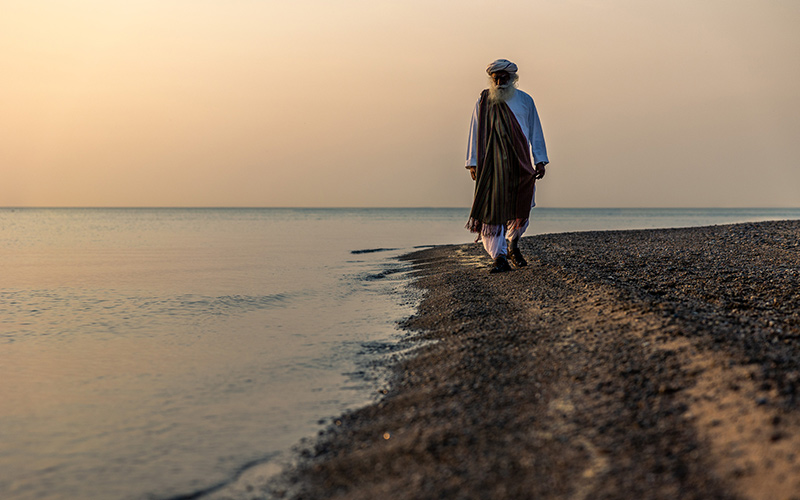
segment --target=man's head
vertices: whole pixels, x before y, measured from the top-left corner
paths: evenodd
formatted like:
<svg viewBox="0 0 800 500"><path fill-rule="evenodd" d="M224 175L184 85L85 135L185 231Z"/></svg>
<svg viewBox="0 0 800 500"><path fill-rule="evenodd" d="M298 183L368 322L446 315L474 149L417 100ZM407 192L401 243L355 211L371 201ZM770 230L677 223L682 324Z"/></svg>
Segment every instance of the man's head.
<svg viewBox="0 0 800 500"><path fill-rule="evenodd" d="M490 77L490 93L489 97L493 101L505 102L512 97L516 90L516 85L518 78L516 64L504 59L499 59L489 64L486 70Z"/></svg>

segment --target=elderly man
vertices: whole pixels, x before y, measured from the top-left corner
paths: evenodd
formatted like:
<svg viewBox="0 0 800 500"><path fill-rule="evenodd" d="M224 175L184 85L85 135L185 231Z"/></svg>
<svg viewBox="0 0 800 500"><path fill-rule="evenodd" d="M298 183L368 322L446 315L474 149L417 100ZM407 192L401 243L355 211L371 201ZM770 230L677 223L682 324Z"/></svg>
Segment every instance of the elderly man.
<svg viewBox="0 0 800 500"><path fill-rule="evenodd" d="M528 227L530 210L534 205L535 180L544 177L548 159L541 125L533 99L526 93L516 88L518 77L516 64L504 59L500 59L487 66L491 86L482 92L474 110L471 123L466 166L476 183L473 203L467 227L470 231L478 233L485 249L494 260L490 273L510 271L509 259L517 268L527 265L516 243Z"/></svg>

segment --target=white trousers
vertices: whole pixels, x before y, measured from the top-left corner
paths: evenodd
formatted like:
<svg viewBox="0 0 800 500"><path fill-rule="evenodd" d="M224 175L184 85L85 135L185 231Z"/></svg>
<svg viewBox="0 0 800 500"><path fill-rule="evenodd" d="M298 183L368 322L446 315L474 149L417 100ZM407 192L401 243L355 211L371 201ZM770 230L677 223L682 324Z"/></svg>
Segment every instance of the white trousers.
<svg viewBox="0 0 800 500"><path fill-rule="evenodd" d="M481 238L484 248L493 260L500 255L507 255L507 241L520 238L526 230L529 224L529 219L521 227L510 230L503 228L503 234L496 236L489 236L481 235Z"/></svg>

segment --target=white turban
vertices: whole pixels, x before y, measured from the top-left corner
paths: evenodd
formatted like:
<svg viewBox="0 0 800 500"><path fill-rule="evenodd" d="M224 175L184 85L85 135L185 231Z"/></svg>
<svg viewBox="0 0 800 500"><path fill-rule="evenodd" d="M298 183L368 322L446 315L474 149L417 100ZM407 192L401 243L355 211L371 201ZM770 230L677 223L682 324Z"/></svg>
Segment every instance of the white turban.
<svg viewBox="0 0 800 500"><path fill-rule="evenodd" d="M510 73L516 73L518 68L516 64L505 59L499 59L489 64L486 71L490 75L497 72L504 71Z"/></svg>

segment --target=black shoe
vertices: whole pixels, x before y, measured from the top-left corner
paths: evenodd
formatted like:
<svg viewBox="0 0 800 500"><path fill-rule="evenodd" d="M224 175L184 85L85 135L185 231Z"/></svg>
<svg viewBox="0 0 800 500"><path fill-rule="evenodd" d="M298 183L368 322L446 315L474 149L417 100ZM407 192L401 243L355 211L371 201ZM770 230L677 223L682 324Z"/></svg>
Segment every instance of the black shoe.
<svg viewBox="0 0 800 500"><path fill-rule="evenodd" d="M525 267L527 263L523 256L518 248L512 248L509 254L509 259L514 266L518 268Z"/></svg>
<svg viewBox="0 0 800 500"><path fill-rule="evenodd" d="M499 255L494 261L494 266L490 269L489 273L498 273L510 271L512 270L505 255Z"/></svg>

